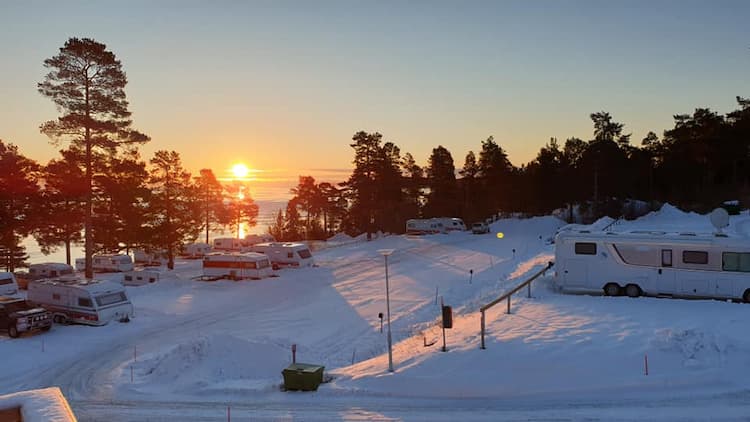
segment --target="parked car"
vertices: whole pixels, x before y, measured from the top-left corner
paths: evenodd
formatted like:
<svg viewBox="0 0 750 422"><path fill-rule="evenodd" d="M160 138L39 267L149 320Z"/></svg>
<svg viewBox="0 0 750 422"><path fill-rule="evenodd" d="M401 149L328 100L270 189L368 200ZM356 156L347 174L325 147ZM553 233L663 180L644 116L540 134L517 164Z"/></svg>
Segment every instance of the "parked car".
<svg viewBox="0 0 750 422"><path fill-rule="evenodd" d="M472 233L475 234L483 234L488 233L490 232L490 228L488 224L484 222L477 222L472 225Z"/></svg>
<svg viewBox="0 0 750 422"><path fill-rule="evenodd" d="M47 331L51 328L52 322L51 314L43 308L39 307L34 307L22 298L0 296L0 329L7 330L8 335L13 338L18 337L21 333L39 330L43 331Z"/></svg>

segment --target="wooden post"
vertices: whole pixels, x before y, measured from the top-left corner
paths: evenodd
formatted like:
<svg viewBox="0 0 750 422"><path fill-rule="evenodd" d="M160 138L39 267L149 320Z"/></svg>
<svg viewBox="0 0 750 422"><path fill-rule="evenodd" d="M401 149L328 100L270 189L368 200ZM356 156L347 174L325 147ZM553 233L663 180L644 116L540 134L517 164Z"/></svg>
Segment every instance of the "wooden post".
<svg viewBox="0 0 750 422"><path fill-rule="evenodd" d="M481 312L481 349L486 349L485 344L485 312L483 309Z"/></svg>
<svg viewBox="0 0 750 422"><path fill-rule="evenodd" d="M528 287L527 298L531 298L531 283L530 283L526 286Z"/></svg>
<svg viewBox="0 0 750 422"><path fill-rule="evenodd" d="M511 314L511 295L508 295L507 300L507 314Z"/></svg>

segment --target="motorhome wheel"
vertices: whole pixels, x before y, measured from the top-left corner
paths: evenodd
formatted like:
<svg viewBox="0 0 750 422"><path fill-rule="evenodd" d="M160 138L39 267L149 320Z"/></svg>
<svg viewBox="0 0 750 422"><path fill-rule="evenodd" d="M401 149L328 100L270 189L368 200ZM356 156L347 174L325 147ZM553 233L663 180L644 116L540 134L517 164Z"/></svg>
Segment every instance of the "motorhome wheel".
<svg viewBox="0 0 750 422"><path fill-rule="evenodd" d="M67 321L66 320L62 315L55 315L53 318L53 322L59 324L63 324Z"/></svg>
<svg viewBox="0 0 750 422"><path fill-rule="evenodd" d="M16 321L12 321L10 326L8 328L8 333L11 338L17 338L19 335L19 333L16 326Z"/></svg>
<svg viewBox="0 0 750 422"><path fill-rule="evenodd" d="M614 283L609 283L605 285L604 290L605 295L610 296L619 296L621 293L621 288L618 284Z"/></svg>
<svg viewBox="0 0 750 422"><path fill-rule="evenodd" d="M639 297L641 294L641 290L639 286L634 284L628 284L625 289L625 292L628 297L633 297L631 298Z"/></svg>

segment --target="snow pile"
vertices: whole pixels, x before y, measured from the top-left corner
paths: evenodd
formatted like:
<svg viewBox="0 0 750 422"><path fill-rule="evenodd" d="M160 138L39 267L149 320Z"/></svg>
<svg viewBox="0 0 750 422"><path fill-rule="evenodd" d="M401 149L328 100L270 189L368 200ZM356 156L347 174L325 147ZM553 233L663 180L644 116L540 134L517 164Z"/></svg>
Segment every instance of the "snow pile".
<svg viewBox="0 0 750 422"><path fill-rule="evenodd" d="M712 332L694 328L688 329L677 329L665 328L656 331L655 335L651 342L651 346L657 350L674 355L683 366L695 368L717 366L723 363L730 351L736 348L727 338Z"/></svg>
<svg viewBox="0 0 750 422"><path fill-rule="evenodd" d="M26 391L0 396L0 412L7 409L11 409L20 408L21 412L22 420L26 422L75 422L76 419L67 401L58 387L51 387L49 388Z"/></svg>
<svg viewBox="0 0 750 422"><path fill-rule="evenodd" d="M342 233L338 233L331 237L326 240L329 242L345 242L350 241L354 239L353 237L346 234L347 233L340 232Z"/></svg>
<svg viewBox="0 0 750 422"><path fill-rule="evenodd" d="M287 352L275 344L246 341L230 335L218 334L192 340L178 345L165 353L146 360L138 365L137 370L144 390L167 387L176 392L215 391L225 389L255 390L259 389L276 388L280 381L280 373L289 364Z"/></svg>

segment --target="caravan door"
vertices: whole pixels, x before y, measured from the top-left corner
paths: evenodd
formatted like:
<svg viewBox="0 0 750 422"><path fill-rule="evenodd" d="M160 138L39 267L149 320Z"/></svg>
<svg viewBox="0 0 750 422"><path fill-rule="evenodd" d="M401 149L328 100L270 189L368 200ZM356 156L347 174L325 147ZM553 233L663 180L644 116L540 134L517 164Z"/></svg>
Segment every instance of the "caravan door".
<svg viewBox="0 0 750 422"><path fill-rule="evenodd" d="M565 286L574 288L581 287L588 287L588 264L586 259L569 259L565 261L563 269L563 277Z"/></svg>
<svg viewBox="0 0 750 422"><path fill-rule="evenodd" d="M657 294L672 295L678 293L678 290L676 282L676 275L673 266L673 253L672 249L661 249L661 266L656 270L657 272L656 282Z"/></svg>

